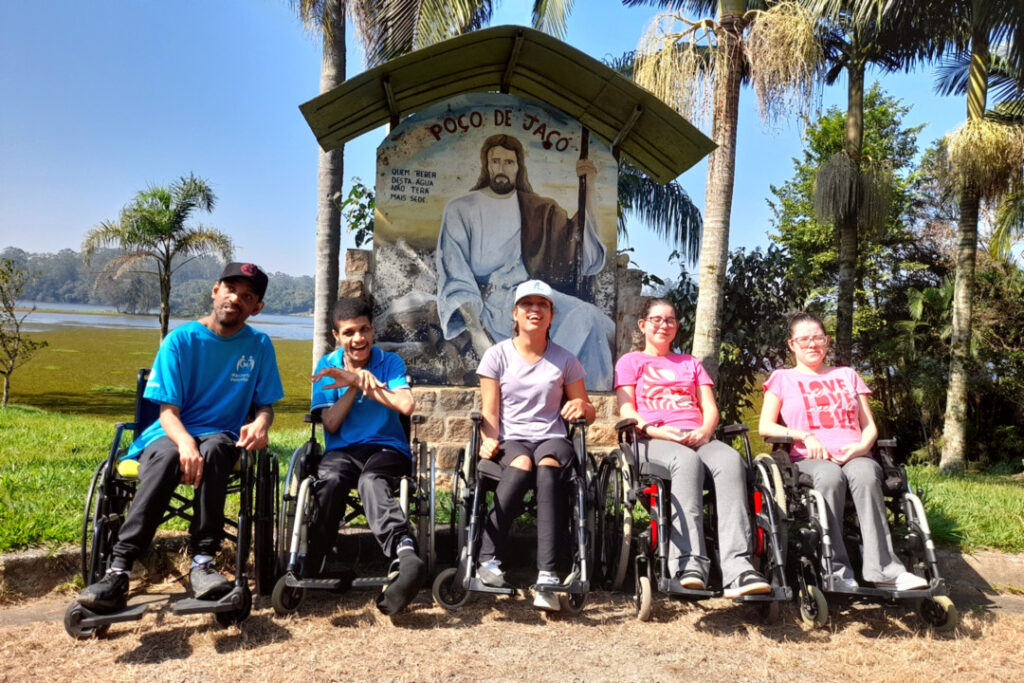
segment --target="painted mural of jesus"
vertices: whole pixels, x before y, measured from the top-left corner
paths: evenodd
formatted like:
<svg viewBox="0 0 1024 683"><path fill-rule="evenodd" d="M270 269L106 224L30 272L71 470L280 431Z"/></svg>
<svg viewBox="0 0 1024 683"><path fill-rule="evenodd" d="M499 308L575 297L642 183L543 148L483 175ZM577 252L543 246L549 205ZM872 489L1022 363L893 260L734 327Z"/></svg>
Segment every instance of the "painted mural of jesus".
<svg viewBox="0 0 1024 683"><path fill-rule="evenodd" d="M602 310L578 297L582 276L596 275L603 268L606 254L596 228L596 202L591 191L586 198L585 224L581 231L577 215L571 216L553 200L536 194L529 183L522 144L513 136L501 134L486 138L481 149L481 173L478 181L469 193L450 200L444 208L436 251L438 312L445 339L452 339L467 330L478 356L494 343L511 336L514 287L528 279L543 279L555 289L552 340L577 355L587 372L586 386L593 390L611 390L613 370L612 351L615 324ZM593 189L597 168L588 158L577 161L577 175L587 177L587 186Z"/></svg>

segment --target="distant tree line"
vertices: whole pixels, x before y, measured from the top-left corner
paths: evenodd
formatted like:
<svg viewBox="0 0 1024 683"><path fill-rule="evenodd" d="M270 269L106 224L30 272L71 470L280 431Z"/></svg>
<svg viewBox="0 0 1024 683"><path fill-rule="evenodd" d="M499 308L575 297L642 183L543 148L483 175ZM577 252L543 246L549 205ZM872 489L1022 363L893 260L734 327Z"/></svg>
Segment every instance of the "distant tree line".
<svg viewBox="0 0 1024 683"><path fill-rule="evenodd" d="M20 299L45 303L66 303L104 305L126 314L142 314L154 311L160 306L157 283L153 278L129 274L115 280L101 275L105 264L120 254L116 249L100 249L91 257L89 265L84 265L81 253L66 248L56 253L30 253L15 247L6 247L0 254L0 259L8 259L34 277L23 289ZM174 273L171 306L174 315L180 317L194 316L207 312L210 305L210 290L224 266L215 257L206 256L190 260ZM274 314L309 314L313 308L313 278L309 276L293 276L279 272L271 273L264 312Z"/></svg>

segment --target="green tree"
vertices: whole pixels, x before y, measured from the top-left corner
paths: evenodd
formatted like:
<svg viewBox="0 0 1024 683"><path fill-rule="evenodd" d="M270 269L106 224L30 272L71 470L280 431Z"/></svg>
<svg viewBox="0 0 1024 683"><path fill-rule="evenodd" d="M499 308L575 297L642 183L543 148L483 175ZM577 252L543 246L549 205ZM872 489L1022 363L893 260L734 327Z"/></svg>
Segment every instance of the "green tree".
<svg viewBox="0 0 1024 683"><path fill-rule="evenodd" d="M751 80L765 121L777 120L795 108L802 111L810 107L821 59L821 49L814 36L814 17L792 2L767 3L759 0L622 0L627 6L650 5L706 16L714 12L716 18L692 21L678 13L657 16L639 48L637 80L686 116L711 111L711 138L718 147L709 155L700 259L699 284L693 351L713 377L717 377L721 341L724 292L735 169L735 150L739 108L740 85L746 73Z"/></svg>
<svg viewBox="0 0 1024 683"><path fill-rule="evenodd" d="M232 258L232 245L228 236L212 228L201 226L189 227L188 222L195 211L213 212L216 197L206 181L191 174L166 187L154 186L138 193L133 201L123 207L117 220L104 221L87 233L82 243L83 259L87 263L99 247L115 246L124 253L105 264L102 274L118 279L129 274L142 273L155 276L159 285L161 339L168 333L173 273L185 263L201 255L216 254L226 261Z"/></svg>
<svg viewBox="0 0 1024 683"><path fill-rule="evenodd" d="M31 275L19 267L13 260L5 258L0 261L0 372L3 376L3 388L0 408L6 408L9 398L10 378L14 371L29 360L36 350L47 345L45 341L32 340L25 336L21 328L26 317L35 310L35 306L19 317L16 307L26 284L31 280Z"/></svg>

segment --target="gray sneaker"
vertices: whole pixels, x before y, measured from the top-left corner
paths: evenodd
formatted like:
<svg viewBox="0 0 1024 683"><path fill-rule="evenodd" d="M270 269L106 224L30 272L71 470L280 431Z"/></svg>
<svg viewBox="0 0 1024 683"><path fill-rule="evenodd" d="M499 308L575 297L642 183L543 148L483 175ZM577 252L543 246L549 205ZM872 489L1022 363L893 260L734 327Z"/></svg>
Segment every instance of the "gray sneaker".
<svg viewBox="0 0 1024 683"><path fill-rule="evenodd" d="M77 602L88 609L98 612L110 612L125 608L129 586L129 574L125 572L108 571L100 580L86 587L78 596Z"/></svg>
<svg viewBox="0 0 1024 683"><path fill-rule="evenodd" d="M479 564L477 575L481 582L488 586L498 588L505 588L509 585L506 580L504 573L500 567L500 563L493 560Z"/></svg>
<svg viewBox="0 0 1024 683"><path fill-rule="evenodd" d="M194 566L190 571L190 582L194 598L201 600L216 600L229 593L233 585L213 567L212 562Z"/></svg>

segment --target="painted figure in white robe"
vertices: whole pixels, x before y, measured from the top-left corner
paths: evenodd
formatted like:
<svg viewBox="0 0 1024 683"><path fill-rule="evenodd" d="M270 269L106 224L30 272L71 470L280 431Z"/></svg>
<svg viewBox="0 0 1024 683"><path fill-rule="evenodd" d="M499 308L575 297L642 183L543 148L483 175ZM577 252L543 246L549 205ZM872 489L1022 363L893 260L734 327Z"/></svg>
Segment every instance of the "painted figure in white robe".
<svg viewBox="0 0 1024 683"><path fill-rule="evenodd" d="M450 200L444 209L436 253L438 281L437 307L445 339L452 339L467 329L477 354L511 335L514 288L528 279L542 279L554 287L554 319L550 333L553 341L576 355L586 369L586 387L593 390L611 390L613 373L612 354L614 323L602 310L578 297L584 277L599 273L605 261L605 247L598 237L593 191L588 192L585 227L580 231L577 216L570 217L556 202L533 192L528 180L521 143L510 135L494 135L486 139L481 150L482 171L477 184L468 194ZM584 159L577 162L577 175L587 176L587 186L593 189L597 170L592 161Z"/></svg>

